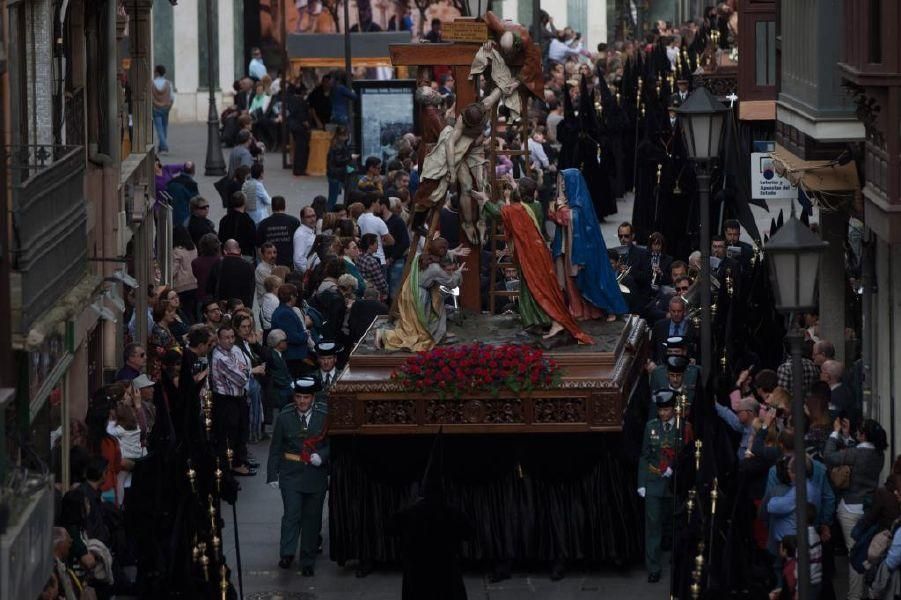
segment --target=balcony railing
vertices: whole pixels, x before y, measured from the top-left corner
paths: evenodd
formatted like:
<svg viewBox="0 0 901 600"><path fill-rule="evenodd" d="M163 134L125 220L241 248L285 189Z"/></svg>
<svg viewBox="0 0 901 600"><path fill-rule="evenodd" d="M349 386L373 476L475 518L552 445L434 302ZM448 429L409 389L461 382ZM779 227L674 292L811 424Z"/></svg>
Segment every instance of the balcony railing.
<svg viewBox="0 0 901 600"><path fill-rule="evenodd" d="M87 265L86 212L84 193L85 154L83 146L25 145L7 146L7 165L10 185L13 193L13 233L11 247L14 275L12 290L12 301L14 313L21 311L17 329L23 332L81 278Z"/></svg>
<svg viewBox="0 0 901 600"><path fill-rule="evenodd" d="M737 94L738 86L737 68L733 67L723 67L721 66L714 71L695 74L693 78L694 87L705 87L714 95L722 99L727 97L733 94Z"/></svg>

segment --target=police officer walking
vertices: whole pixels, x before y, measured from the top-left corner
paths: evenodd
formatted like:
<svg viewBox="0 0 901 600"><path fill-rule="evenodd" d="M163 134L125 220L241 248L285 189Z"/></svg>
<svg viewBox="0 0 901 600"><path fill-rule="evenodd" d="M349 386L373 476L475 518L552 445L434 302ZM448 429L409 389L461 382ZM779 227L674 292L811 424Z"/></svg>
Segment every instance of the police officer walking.
<svg viewBox="0 0 901 600"><path fill-rule="evenodd" d="M675 469L678 434L674 413L675 395L671 390L660 390L654 393L654 399L657 410L657 417L648 421L645 428L638 472L638 495L645 499L645 559L648 572L648 582L655 583L659 581L661 576L661 540L666 521L672 518L673 493L671 487L671 480Z"/></svg>
<svg viewBox="0 0 901 600"><path fill-rule="evenodd" d="M293 403L284 407L277 416L271 442L267 468L267 481L273 488L280 489L284 508L281 529L279 567L286 569L292 564L300 538L300 564L303 576L313 576L322 519L323 506L328 485L328 472L329 444L325 435L326 415L321 411L313 410L314 398L321 389L319 382L312 378L301 378L294 382Z"/></svg>

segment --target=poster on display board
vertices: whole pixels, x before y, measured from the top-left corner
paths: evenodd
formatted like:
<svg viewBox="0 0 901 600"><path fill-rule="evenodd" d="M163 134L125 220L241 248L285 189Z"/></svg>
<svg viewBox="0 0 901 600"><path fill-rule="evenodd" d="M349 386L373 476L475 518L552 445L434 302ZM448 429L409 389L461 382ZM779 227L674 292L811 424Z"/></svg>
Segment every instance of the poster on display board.
<svg viewBox="0 0 901 600"><path fill-rule="evenodd" d="M775 149L775 142L769 141L755 141L751 155L751 195L753 199L771 200L776 199L794 199L798 197L798 189L787 179L777 174L771 154Z"/></svg>
<svg viewBox="0 0 901 600"><path fill-rule="evenodd" d="M357 97L355 105L355 141L362 163L370 156L377 156L385 165L396 157L398 152L396 143L405 133L415 133L418 119L414 101L415 87L415 80L362 80L353 82L353 87Z"/></svg>

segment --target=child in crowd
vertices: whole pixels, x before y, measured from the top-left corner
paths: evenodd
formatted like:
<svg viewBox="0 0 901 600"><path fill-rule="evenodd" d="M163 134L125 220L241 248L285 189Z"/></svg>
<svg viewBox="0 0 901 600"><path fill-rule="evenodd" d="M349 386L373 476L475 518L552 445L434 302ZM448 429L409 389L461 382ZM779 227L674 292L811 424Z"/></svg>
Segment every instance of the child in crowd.
<svg viewBox="0 0 901 600"><path fill-rule="evenodd" d="M109 427L109 433L118 440L121 454L123 459L133 460L146 456L146 450L141 441L141 430L133 407L125 402L120 402L115 409L115 421L111 421ZM121 470L117 476L117 492L116 497L121 500L124 496L124 489L130 487L131 479L130 471Z"/></svg>

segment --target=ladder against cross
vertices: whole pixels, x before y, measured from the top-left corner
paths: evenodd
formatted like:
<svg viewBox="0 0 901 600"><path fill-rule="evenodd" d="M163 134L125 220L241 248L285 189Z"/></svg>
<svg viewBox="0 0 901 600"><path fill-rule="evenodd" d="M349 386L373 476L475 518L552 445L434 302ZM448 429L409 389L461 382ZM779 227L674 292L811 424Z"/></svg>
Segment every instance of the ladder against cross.
<svg viewBox="0 0 901 600"><path fill-rule="evenodd" d="M390 44L389 49L392 65L397 66L413 66L422 67L447 66L451 68L455 82L456 103L455 108L458 115L461 109L479 100L475 82L469 79L470 66L481 44L473 43L452 42L446 43ZM471 250L469 256L465 258L466 270L463 274L463 282L460 287L460 303L463 308L477 313L481 312L480 281L480 248L476 245L471 245L461 230L460 235L461 243ZM429 224L430 231L434 231L440 207L436 205ZM415 245L419 239L414 233L408 264L405 268L405 278L410 267L409 262L412 258Z"/></svg>
<svg viewBox="0 0 901 600"><path fill-rule="evenodd" d="M392 65L425 67L446 66L451 68L455 82L455 91L456 97L455 110L458 115L463 108L479 100L476 81L469 78L470 70L475 55L481 46L481 42L451 42L447 43L390 44L389 51ZM465 260L467 270L463 274L463 281L460 291L460 303L463 308L477 313L481 311L480 280L481 251L478 245L471 244L461 230L460 234L461 244L470 249L470 254ZM494 190L495 158L493 144L489 151L489 179ZM440 206L434 209L430 224L430 231L434 231ZM492 111L492 137L496 124L496 111ZM410 247L414 249L418 239L415 235ZM523 107L523 119L528 112L524 102ZM404 274L405 278L409 268L409 260ZM516 61L510 66L520 66Z"/></svg>

